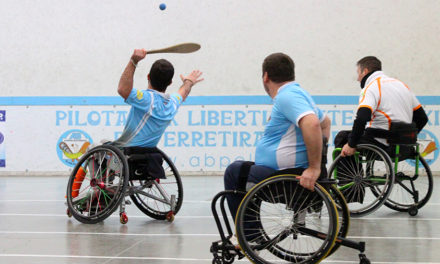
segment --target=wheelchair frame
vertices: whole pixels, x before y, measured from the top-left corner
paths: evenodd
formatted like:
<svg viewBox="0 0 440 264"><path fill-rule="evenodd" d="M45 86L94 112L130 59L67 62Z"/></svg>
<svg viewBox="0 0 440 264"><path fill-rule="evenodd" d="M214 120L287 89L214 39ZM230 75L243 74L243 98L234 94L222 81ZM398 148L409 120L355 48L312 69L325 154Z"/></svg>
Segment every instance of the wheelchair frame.
<svg viewBox="0 0 440 264"><path fill-rule="evenodd" d="M162 161L167 167L165 169L169 170L166 179L155 178L152 176L148 178L130 177L129 162L132 155L123 153L120 149L110 145L105 144L96 147L88 151L78 162L74 168L69 179L66 198L68 207L67 214L69 217L74 216L74 218L83 223L93 224L102 221L108 217L119 207L120 222L126 225L128 218L125 209L126 204L131 204L131 202L125 198L129 195L133 202L142 212L155 219L173 221L183 202L183 188L180 176L176 168L167 155L157 148L141 148L142 154L152 153L157 153L161 155ZM176 193L169 194L165 189L168 185L164 188L163 181L174 180L171 184L176 186ZM157 208L153 208L148 203L149 199L156 201ZM83 182L84 180L89 180L89 185ZM144 157L140 154L136 153L137 157ZM77 176L81 174L82 180Z"/></svg>
<svg viewBox="0 0 440 264"><path fill-rule="evenodd" d="M245 256L254 263L272 263L267 260L256 257L247 247L243 245L243 237L239 236L240 232L240 224L236 225L236 232L241 249L236 248L230 241L233 235L233 231L229 222L227 212L225 208L225 200L227 195L245 195L239 207L235 221L236 223L240 220L240 215L244 215L246 211L245 199L252 199L251 195L256 194L260 190L271 184L276 184L294 180L300 190L306 190L299 186L299 181L296 179L297 175L289 174L280 174L271 177L257 184L250 190L246 192L235 190L228 190L220 192L214 197L211 204L211 208L221 239L212 243L210 250L213 255L213 264L228 264L233 263L236 256L239 260ZM305 225L295 224L296 219L291 219L293 224L289 229L286 234L281 233L274 238L265 242L262 248L274 246L274 241L282 237L286 238L291 235L295 236L300 235L309 236L321 240L325 240L329 239L327 246L322 252L316 252L314 256L310 256L310 259L302 259L301 262L291 262L294 263L318 263L331 254L340 246L344 246L359 250L360 264L369 264L370 262L364 253L365 249L365 242L358 242L346 239L349 222L349 215L344 198L341 194L336 207L335 201L327 190L333 189L338 192L335 186L336 180L320 180L315 186L315 191L322 193L324 203L333 205L331 215L329 212L330 221L336 222L339 230L331 230L329 234L325 234L317 230L312 230ZM338 226L338 211L342 211L343 224ZM221 212L223 223L220 219L217 208L218 203ZM298 260L304 257L304 255L299 255ZM341 230L344 224L345 230ZM319 218L322 218L320 213Z"/></svg>
<svg viewBox="0 0 440 264"><path fill-rule="evenodd" d="M389 168L392 172L390 176L390 182L391 182L388 193L381 197L377 197L376 193L371 189L376 197L381 199L374 208L363 211L355 212L351 212L351 216L361 216L366 215L375 211L383 204L392 209L398 211L407 212L412 216L418 215L418 210L427 203L432 193L433 185L433 178L429 166L420 154L419 147L419 143L413 144L393 144L394 148L394 156L392 159L387 152L377 146L369 144L360 144L358 148L368 147L387 156L388 161L386 163ZM400 150L402 145L415 149L414 154L414 158L410 158L415 161L414 168L414 176L407 176L404 171L399 171L399 163L405 161L400 159L401 155ZM414 203L411 205L401 205L397 202L389 198L392 194L396 184L412 196ZM414 182L419 178L420 174L419 175L420 164L422 164L426 171L426 175L428 183L426 194L421 200L417 189ZM339 161L339 153L341 152L341 148L335 148L333 152L333 163L329 169L329 175L335 179L338 179L337 166L334 164ZM385 183L383 178L378 177L376 178L372 177L369 179L375 182L379 185ZM350 187L355 183L353 182L337 187L342 191ZM354 156L356 160L358 160L359 152L357 150ZM410 181L410 186L405 186L404 181Z"/></svg>

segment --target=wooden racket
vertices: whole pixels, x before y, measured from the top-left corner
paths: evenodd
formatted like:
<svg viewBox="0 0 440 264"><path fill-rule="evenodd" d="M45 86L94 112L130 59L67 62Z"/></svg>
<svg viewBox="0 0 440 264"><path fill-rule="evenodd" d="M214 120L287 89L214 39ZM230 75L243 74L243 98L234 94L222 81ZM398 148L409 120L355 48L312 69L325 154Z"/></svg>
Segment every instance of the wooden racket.
<svg viewBox="0 0 440 264"><path fill-rule="evenodd" d="M201 46L199 44L195 43L181 43L183 44L179 44L165 48L152 50L148 50L147 53L148 54L161 53L191 53L196 51L200 49Z"/></svg>

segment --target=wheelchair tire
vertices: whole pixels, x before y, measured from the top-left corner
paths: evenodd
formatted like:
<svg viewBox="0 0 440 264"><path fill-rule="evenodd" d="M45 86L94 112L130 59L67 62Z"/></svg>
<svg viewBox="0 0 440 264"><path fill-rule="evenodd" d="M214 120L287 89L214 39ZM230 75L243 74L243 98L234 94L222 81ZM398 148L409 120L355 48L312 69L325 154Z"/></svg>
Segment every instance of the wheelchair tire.
<svg viewBox="0 0 440 264"><path fill-rule="evenodd" d="M124 155L118 148L110 145L101 145L92 149L82 156L74 168L70 176L67 188L67 203L68 209L74 218L83 223L92 224L102 221L111 215L118 207L124 198L128 182L128 165Z"/></svg>
<svg viewBox="0 0 440 264"><path fill-rule="evenodd" d="M246 194L239 207L235 222L238 241L247 258L254 263L280 263L280 258L283 262L294 263L318 263L328 255L334 245L338 232L338 214L336 206L329 193L321 186L317 184L314 192L305 189L299 185L296 175L283 174L269 178L256 185ZM316 217L316 210L326 210L328 217ZM274 260L274 256L279 259Z"/></svg>
<svg viewBox="0 0 440 264"><path fill-rule="evenodd" d="M141 188L143 192L135 192L129 196L135 205L144 213L150 217L159 220L166 220L168 215L172 210L173 216L177 214L181 207L183 202L183 187L180 175L176 167L168 156L160 150L158 150L164 160L163 167L165 171L166 179L156 179L155 182L144 180L130 180L130 188L137 187ZM169 201L171 199L171 195L175 195L174 211L169 204L163 202L164 194Z"/></svg>
<svg viewBox="0 0 440 264"><path fill-rule="evenodd" d="M419 174L415 176L415 168L410 165L407 160L399 162L398 170L395 174L395 180L393 190L385 203L386 206L396 211L412 213L423 207L429 200L432 194L433 188L433 177L429 165L421 155L419 159L421 166L419 166ZM416 203L412 193L412 184L415 188L418 196L418 201ZM410 170L412 174L408 175ZM412 179L416 179L413 182Z"/></svg>
<svg viewBox="0 0 440 264"><path fill-rule="evenodd" d="M339 155L335 158L328 171L328 176L338 180L338 188L344 194L350 212L350 216L355 217L363 216L371 213L378 209L386 201L392 190L394 181L394 173L391 160L387 153L383 150L376 146L368 144L359 144L356 148L356 155L348 157L343 157Z"/></svg>

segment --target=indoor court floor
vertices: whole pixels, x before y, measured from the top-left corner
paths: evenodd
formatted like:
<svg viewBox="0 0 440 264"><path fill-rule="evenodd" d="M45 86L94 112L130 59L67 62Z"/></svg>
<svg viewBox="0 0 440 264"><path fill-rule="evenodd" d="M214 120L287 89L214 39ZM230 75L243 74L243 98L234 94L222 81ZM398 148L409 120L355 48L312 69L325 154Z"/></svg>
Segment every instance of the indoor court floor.
<svg viewBox="0 0 440 264"><path fill-rule="evenodd" d="M126 225L120 224L119 217L116 213L101 223L92 225L83 224L72 218L67 217L64 197L66 189L67 177L0 177L0 263L20 264L29 263L98 263L102 264L131 263L212 263L212 254L208 251L212 242L220 238L211 212L210 203L214 195L223 188L223 178L219 176L183 176L184 192L184 200L182 208L172 223L152 219L144 215L133 205L126 206L129 220ZM412 217L405 213L397 213L384 206L372 214L363 218L352 219L349 234L352 239L366 241L366 256L374 263L440 263L440 201L438 177L435 177L434 193L429 203L421 209L416 217ZM359 263L357 251L341 247L338 251L322 263ZM238 263L249 263L245 258Z"/></svg>

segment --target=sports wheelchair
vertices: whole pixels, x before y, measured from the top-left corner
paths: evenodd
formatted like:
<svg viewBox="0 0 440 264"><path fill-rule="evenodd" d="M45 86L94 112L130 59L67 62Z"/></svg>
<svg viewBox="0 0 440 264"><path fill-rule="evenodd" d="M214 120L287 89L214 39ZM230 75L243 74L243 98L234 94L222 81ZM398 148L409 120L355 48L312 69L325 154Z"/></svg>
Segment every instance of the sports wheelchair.
<svg viewBox="0 0 440 264"><path fill-rule="evenodd" d="M308 190L300 186L296 175L286 170L279 172L254 186L247 192L235 190L222 191L213 198L211 208L220 234L221 240L212 243L210 250L213 255L213 264L232 264L237 256L238 260L246 256L252 263L318 263L336 251L341 245L360 250L359 258L361 264L369 264L370 262L364 253L366 243L351 241L346 238L349 227L350 215L344 197L335 186L336 180L322 180L315 185L314 192ZM225 208L226 195L240 195L244 196L238 210L235 221L235 230L240 249L235 246L231 241L233 234ZM222 219L221 221L216 207L221 209ZM224 226L228 234L225 234Z"/></svg>
<svg viewBox="0 0 440 264"><path fill-rule="evenodd" d="M128 219L124 205L132 203L125 196L130 196L132 202L145 214L155 219L173 221L175 216L180 209L183 201L183 188L181 178L176 168L170 158L158 148L129 147L120 149L107 143L93 148L83 155L74 168L70 176L67 188L67 215L74 218L83 223L92 224L102 221L111 215L120 206L120 223L126 224Z"/></svg>
<svg viewBox="0 0 440 264"><path fill-rule="evenodd" d="M362 216L374 212L383 204L392 209L402 212L407 212L412 216L417 215L419 209L427 203L431 196L433 189L433 177L428 164L423 157L428 153L436 149L434 143L434 147L421 153L419 149L420 145L417 141L417 128L412 124L392 123L390 132L385 135L383 131L367 130L370 135L387 139L390 146L381 148L372 144L361 144L357 146L355 156L345 157L340 156L341 148L336 148L333 153L333 162L329 169L328 174L333 178L338 180L338 188L344 195L347 201L351 216Z"/></svg>

